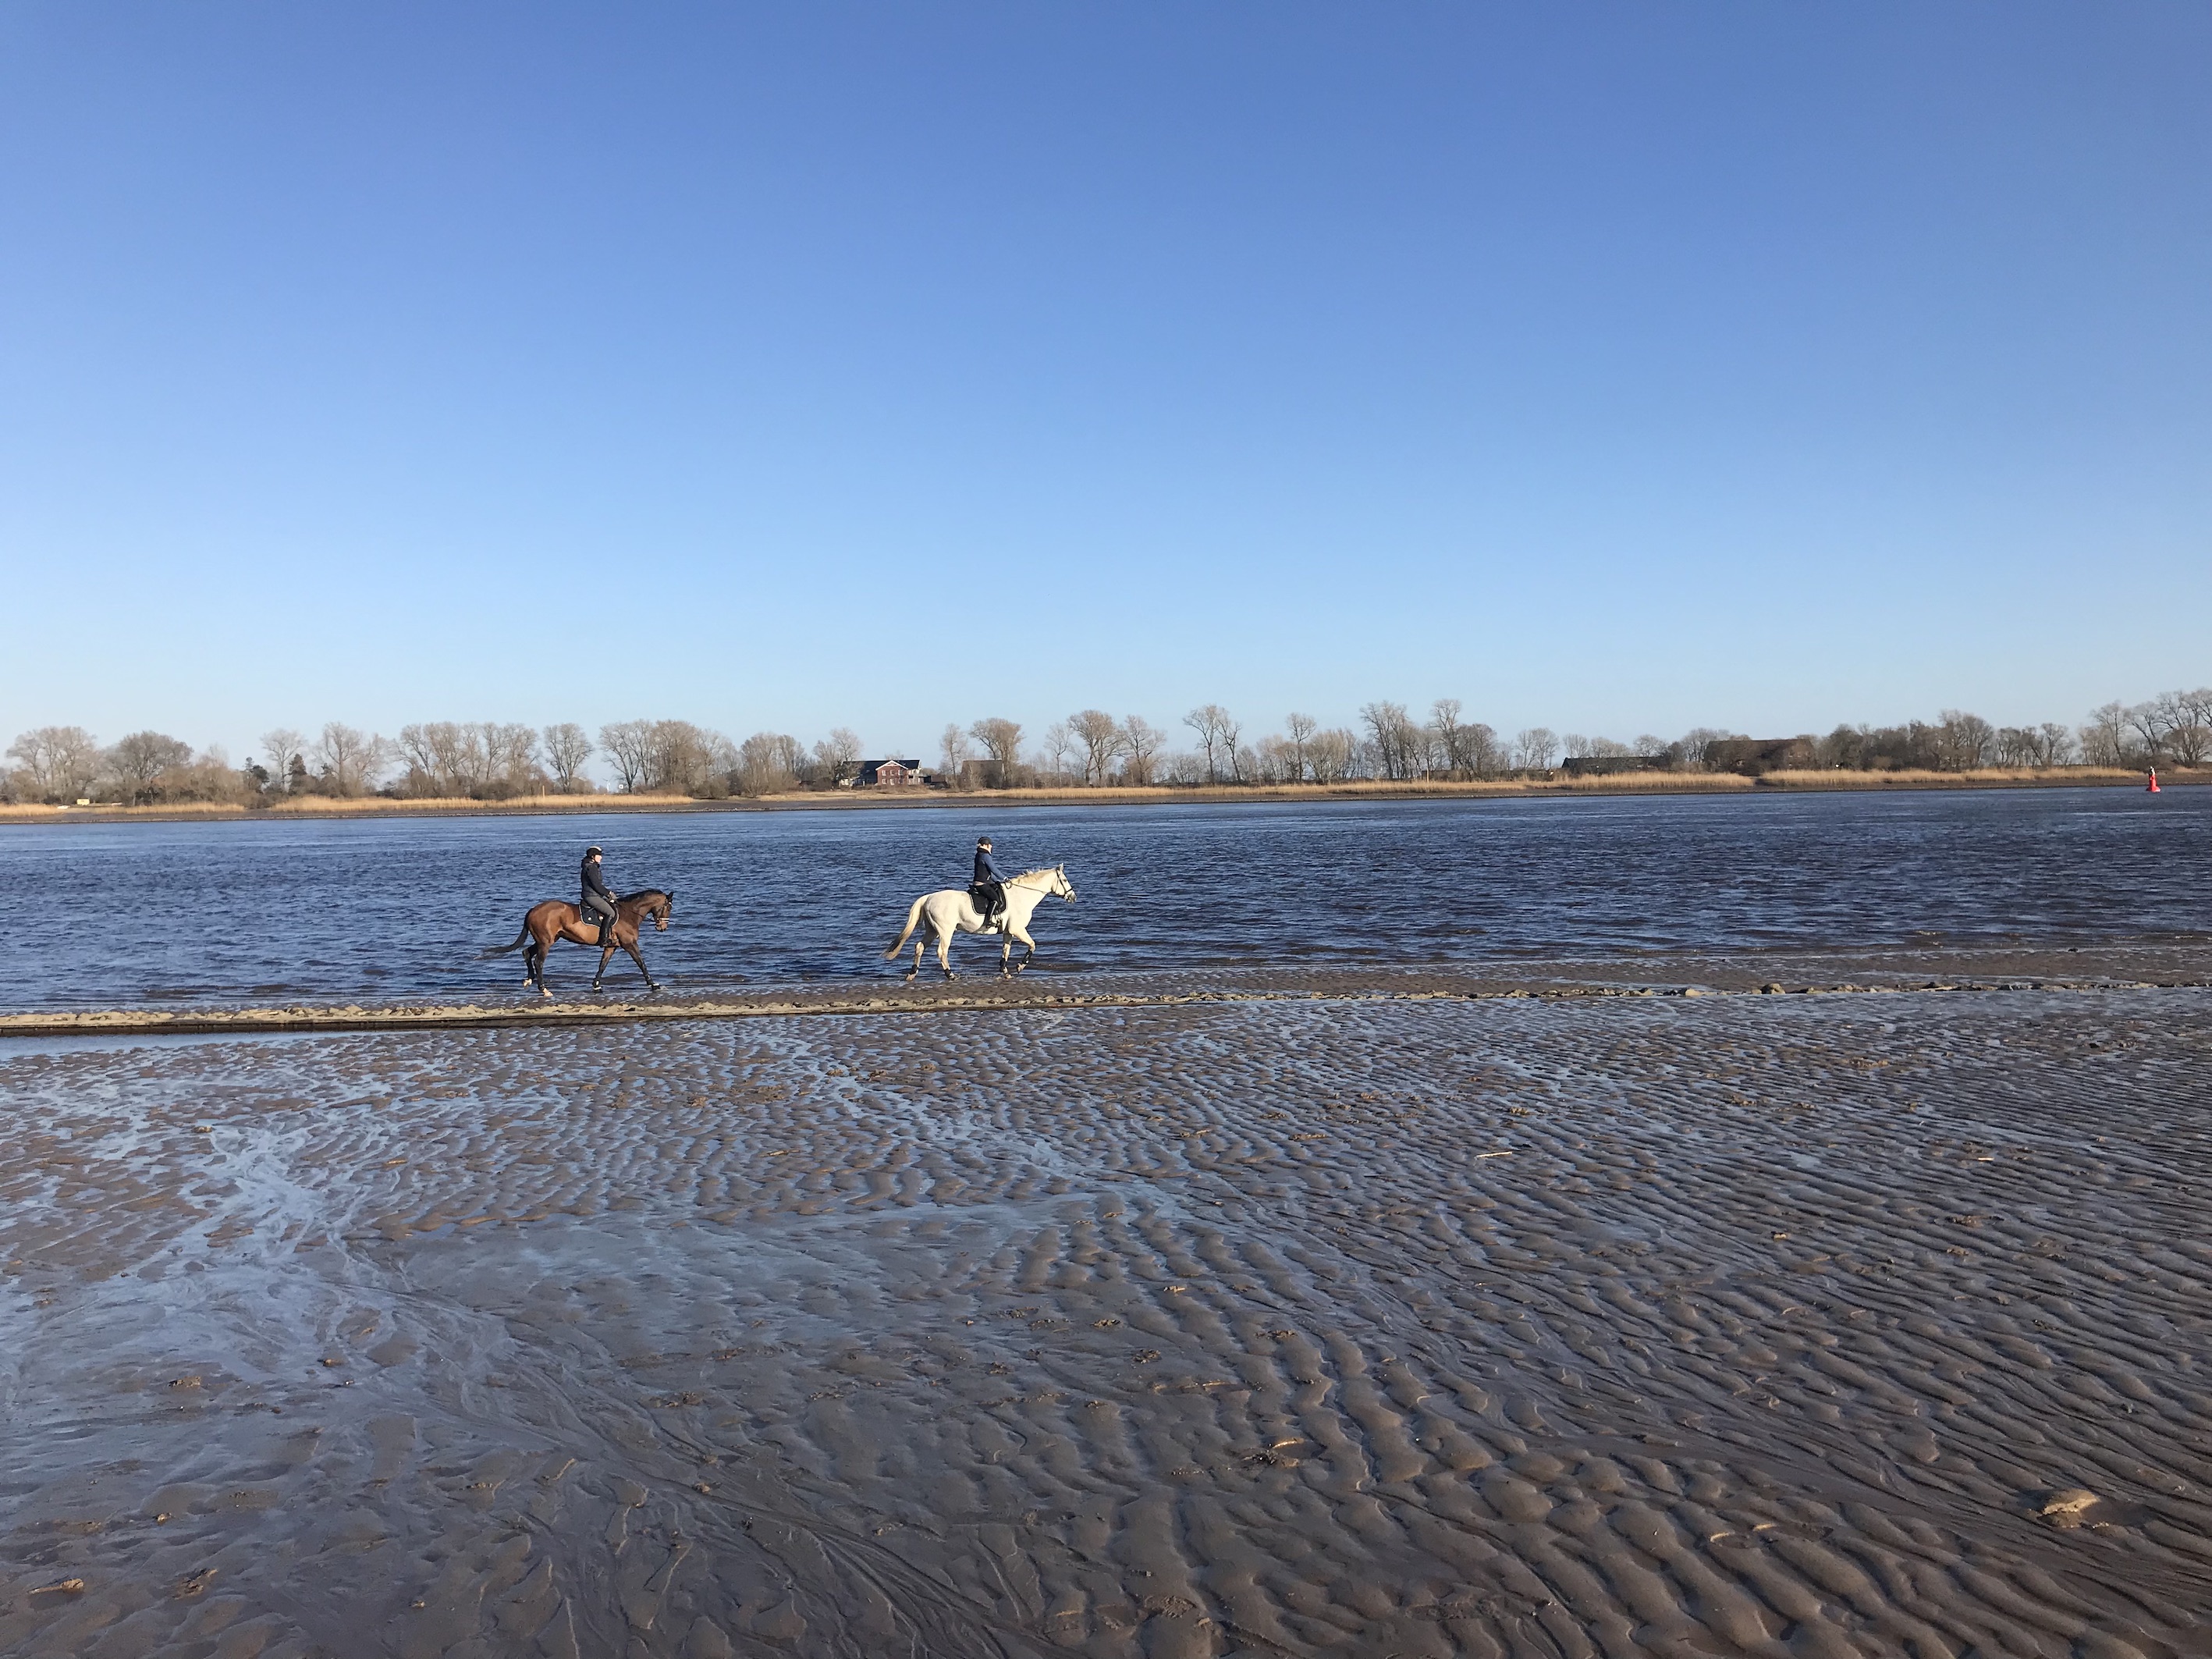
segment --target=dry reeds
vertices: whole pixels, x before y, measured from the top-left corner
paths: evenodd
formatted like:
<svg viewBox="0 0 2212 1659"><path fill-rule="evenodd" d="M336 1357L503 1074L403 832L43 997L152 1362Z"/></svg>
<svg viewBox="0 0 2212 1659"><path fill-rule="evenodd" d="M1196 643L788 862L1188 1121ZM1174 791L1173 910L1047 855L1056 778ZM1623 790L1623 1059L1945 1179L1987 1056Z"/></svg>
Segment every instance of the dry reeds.
<svg viewBox="0 0 2212 1659"><path fill-rule="evenodd" d="M1800 769L1770 771L1758 781L1760 787L1826 790L1996 787L2060 787L2140 782L2144 775L2139 770L2075 766L2057 768L1984 768L1957 772L1918 769L1887 770ZM2177 773L2177 781L2190 781L2196 774Z"/></svg>
<svg viewBox="0 0 2212 1659"><path fill-rule="evenodd" d="M273 817L389 816L520 813L586 811L661 811L693 809L713 805L679 795L547 794L515 797L502 800L485 800L469 798L412 798L362 797L346 799L311 795L296 796L272 803L266 810Z"/></svg>

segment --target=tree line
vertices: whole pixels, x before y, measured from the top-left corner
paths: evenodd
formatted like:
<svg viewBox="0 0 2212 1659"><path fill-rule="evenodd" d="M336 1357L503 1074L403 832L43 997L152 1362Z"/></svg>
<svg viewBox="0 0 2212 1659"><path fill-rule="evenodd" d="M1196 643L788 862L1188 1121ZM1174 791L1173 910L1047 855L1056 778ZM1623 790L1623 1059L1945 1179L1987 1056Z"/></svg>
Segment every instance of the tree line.
<svg viewBox="0 0 2212 1659"><path fill-rule="evenodd" d="M1437 698L1422 717L1389 700L1364 704L1354 725L1329 727L1295 712L1263 736L1218 703L1191 708L1171 732L1140 716L1080 709L1031 737L1019 722L997 716L944 727L932 781L956 789L1122 785L1230 786L1433 779L1469 781L1547 775L1564 763L1607 769L1757 772L1784 768L1960 771L1984 768L2197 766L2212 762L2212 688L2100 707L2078 726L1999 726L1964 710L1895 726L1850 726L1775 740L1703 726L1670 741L1648 733L1628 742L1534 726L1507 736L1465 715L1458 699ZM17 736L0 771L0 801L154 805L203 801L267 805L290 797L508 799L609 792L708 799L849 787L865 759L860 738L844 726L808 746L792 735L760 731L739 742L685 720L640 719L603 725L593 738L580 726L440 721L405 725L394 738L331 721L313 734L280 726L263 734L259 756L234 767L224 753L147 729L104 745L82 726L45 726ZM602 779L586 775L596 757Z"/></svg>

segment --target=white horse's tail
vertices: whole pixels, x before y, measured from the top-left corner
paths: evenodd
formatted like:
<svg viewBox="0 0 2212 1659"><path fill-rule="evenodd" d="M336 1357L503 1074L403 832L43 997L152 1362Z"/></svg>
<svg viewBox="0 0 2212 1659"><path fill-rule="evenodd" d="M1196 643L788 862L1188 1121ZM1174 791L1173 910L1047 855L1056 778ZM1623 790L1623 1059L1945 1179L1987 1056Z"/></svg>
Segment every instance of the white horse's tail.
<svg viewBox="0 0 2212 1659"><path fill-rule="evenodd" d="M883 954L885 960L896 959L919 925L927 896L915 898L910 908L903 931L891 942Z"/></svg>

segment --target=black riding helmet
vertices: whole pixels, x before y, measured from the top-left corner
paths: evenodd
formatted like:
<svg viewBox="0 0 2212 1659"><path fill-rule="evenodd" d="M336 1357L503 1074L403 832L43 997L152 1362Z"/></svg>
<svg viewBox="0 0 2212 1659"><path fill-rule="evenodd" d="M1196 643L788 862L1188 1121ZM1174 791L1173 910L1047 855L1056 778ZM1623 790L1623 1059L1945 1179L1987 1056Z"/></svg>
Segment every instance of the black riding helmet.
<svg viewBox="0 0 2212 1659"><path fill-rule="evenodd" d="M594 845L587 848L584 856L587 859L593 857L604 857L603 850L600 847Z"/></svg>

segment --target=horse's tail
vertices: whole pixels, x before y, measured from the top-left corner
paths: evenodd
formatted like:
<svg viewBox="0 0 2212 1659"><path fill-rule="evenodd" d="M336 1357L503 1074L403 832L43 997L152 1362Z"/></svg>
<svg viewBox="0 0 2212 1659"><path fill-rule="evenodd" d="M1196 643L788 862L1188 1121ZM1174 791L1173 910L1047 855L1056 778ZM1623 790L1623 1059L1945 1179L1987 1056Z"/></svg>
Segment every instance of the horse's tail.
<svg viewBox="0 0 2212 1659"><path fill-rule="evenodd" d="M916 899L910 908L903 931L890 943L883 954L885 961L896 958L919 925L927 899L925 896Z"/></svg>
<svg viewBox="0 0 2212 1659"><path fill-rule="evenodd" d="M485 960L507 954L523 946L532 935L526 923L512 943L506 946L491 948L478 953L476 960Z"/></svg>

